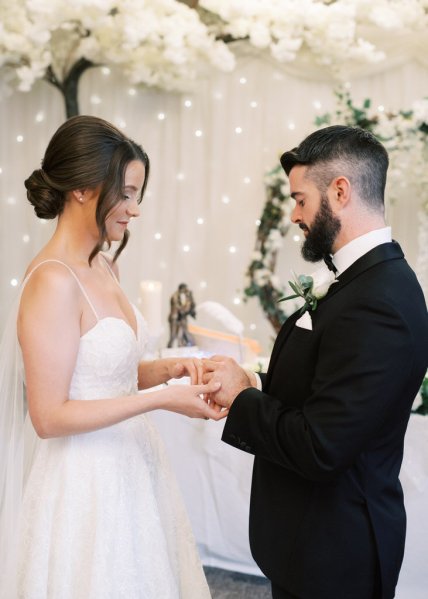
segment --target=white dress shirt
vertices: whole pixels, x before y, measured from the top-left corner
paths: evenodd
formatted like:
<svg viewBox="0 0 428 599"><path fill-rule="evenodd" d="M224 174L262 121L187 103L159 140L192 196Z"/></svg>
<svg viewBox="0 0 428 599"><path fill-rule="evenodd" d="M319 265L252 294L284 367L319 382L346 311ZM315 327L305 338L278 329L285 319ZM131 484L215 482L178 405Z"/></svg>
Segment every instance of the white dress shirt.
<svg viewBox="0 0 428 599"><path fill-rule="evenodd" d="M358 237L351 241L340 249L332 256L333 262L337 270L337 275L341 274L355 262L355 261L368 252L379 245L390 242L392 241L391 232L391 227L386 227L374 230Z"/></svg>

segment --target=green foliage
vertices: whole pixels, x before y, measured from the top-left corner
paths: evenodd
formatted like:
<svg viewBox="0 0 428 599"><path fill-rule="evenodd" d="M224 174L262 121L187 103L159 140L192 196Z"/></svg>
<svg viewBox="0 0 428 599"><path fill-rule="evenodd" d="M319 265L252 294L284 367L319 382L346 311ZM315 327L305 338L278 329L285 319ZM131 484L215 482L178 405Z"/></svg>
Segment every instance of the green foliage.
<svg viewBox="0 0 428 599"><path fill-rule="evenodd" d="M428 415L428 372L424 379L421 386L420 393L422 399L422 403L412 412L423 415Z"/></svg>

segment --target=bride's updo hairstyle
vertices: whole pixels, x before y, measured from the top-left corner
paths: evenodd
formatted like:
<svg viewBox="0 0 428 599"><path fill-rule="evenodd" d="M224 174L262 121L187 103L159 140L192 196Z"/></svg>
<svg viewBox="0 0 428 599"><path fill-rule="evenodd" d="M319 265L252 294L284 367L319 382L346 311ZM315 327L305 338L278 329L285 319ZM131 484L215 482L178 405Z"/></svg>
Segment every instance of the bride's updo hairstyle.
<svg viewBox="0 0 428 599"><path fill-rule="evenodd" d="M126 168L131 161L139 159L145 166L145 178L139 202L141 202L147 185L149 173L149 159L142 147L127 137L118 129L106 121L96 117L82 115L70 118L58 129L49 142L40 169L35 170L25 182L28 200L33 206L36 214L39 218L52 219L60 215L63 211L68 192L81 189L93 189L100 186L100 193L96 210L96 220L99 231L99 239L89 257L89 263L106 246L110 248L111 243L108 239L105 223L107 218L116 205L123 199ZM123 238L114 256L115 261L128 242L130 231L126 230Z"/></svg>

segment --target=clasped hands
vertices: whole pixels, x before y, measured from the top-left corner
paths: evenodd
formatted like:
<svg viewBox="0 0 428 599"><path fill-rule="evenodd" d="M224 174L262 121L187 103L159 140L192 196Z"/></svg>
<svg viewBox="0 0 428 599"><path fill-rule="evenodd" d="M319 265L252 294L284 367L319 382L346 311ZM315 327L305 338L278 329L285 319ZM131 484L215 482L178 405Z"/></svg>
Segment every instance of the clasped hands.
<svg viewBox="0 0 428 599"><path fill-rule="evenodd" d="M209 417L217 420L226 416L234 400L241 391L252 386L256 386L256 382L254 374L244 369L233 359L229 357L218 355L205 359L189 358L175 363L173 373L174 378L180 378L183 376L189 376L191 385L209 385L212 390L215 383L220 384L217 390L202 394L202 398L210 408L207 412Z"/></svg>

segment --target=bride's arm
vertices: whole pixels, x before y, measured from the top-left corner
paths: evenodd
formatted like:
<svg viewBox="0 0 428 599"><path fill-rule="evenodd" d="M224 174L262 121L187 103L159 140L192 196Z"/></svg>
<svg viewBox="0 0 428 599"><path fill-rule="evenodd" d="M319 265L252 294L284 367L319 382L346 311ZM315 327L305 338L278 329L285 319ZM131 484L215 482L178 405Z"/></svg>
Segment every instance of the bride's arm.
<svg viewBox="0 0 428 599"><path fill-rule="evenodd" d="M197 386L178 385L142 395L125 396L110 399L82 400L70 400L68 394L79 348L81 311L79 289L66 270L44 268L34 273L23 291L18 326L19 338L23 355L26 379L27 399L30 416L36 431L43 438L71 435L95 430L112 425L139 414L156 409L164 409L196 417L222 418L226 413L220 414L204 402L199 395L214 392L205 385Z"/></svg>
<svg viewBox="0 0 428 599"><path fill-rule="evenodd" d="M203 375L203 364L201 360L197 358L180 358L166 358L149 361L141 361L138 370L138 389L147 389L165 383L169 380L175 378L180 378L184 376L190 376L190 384L201 384Z"/></svg>

